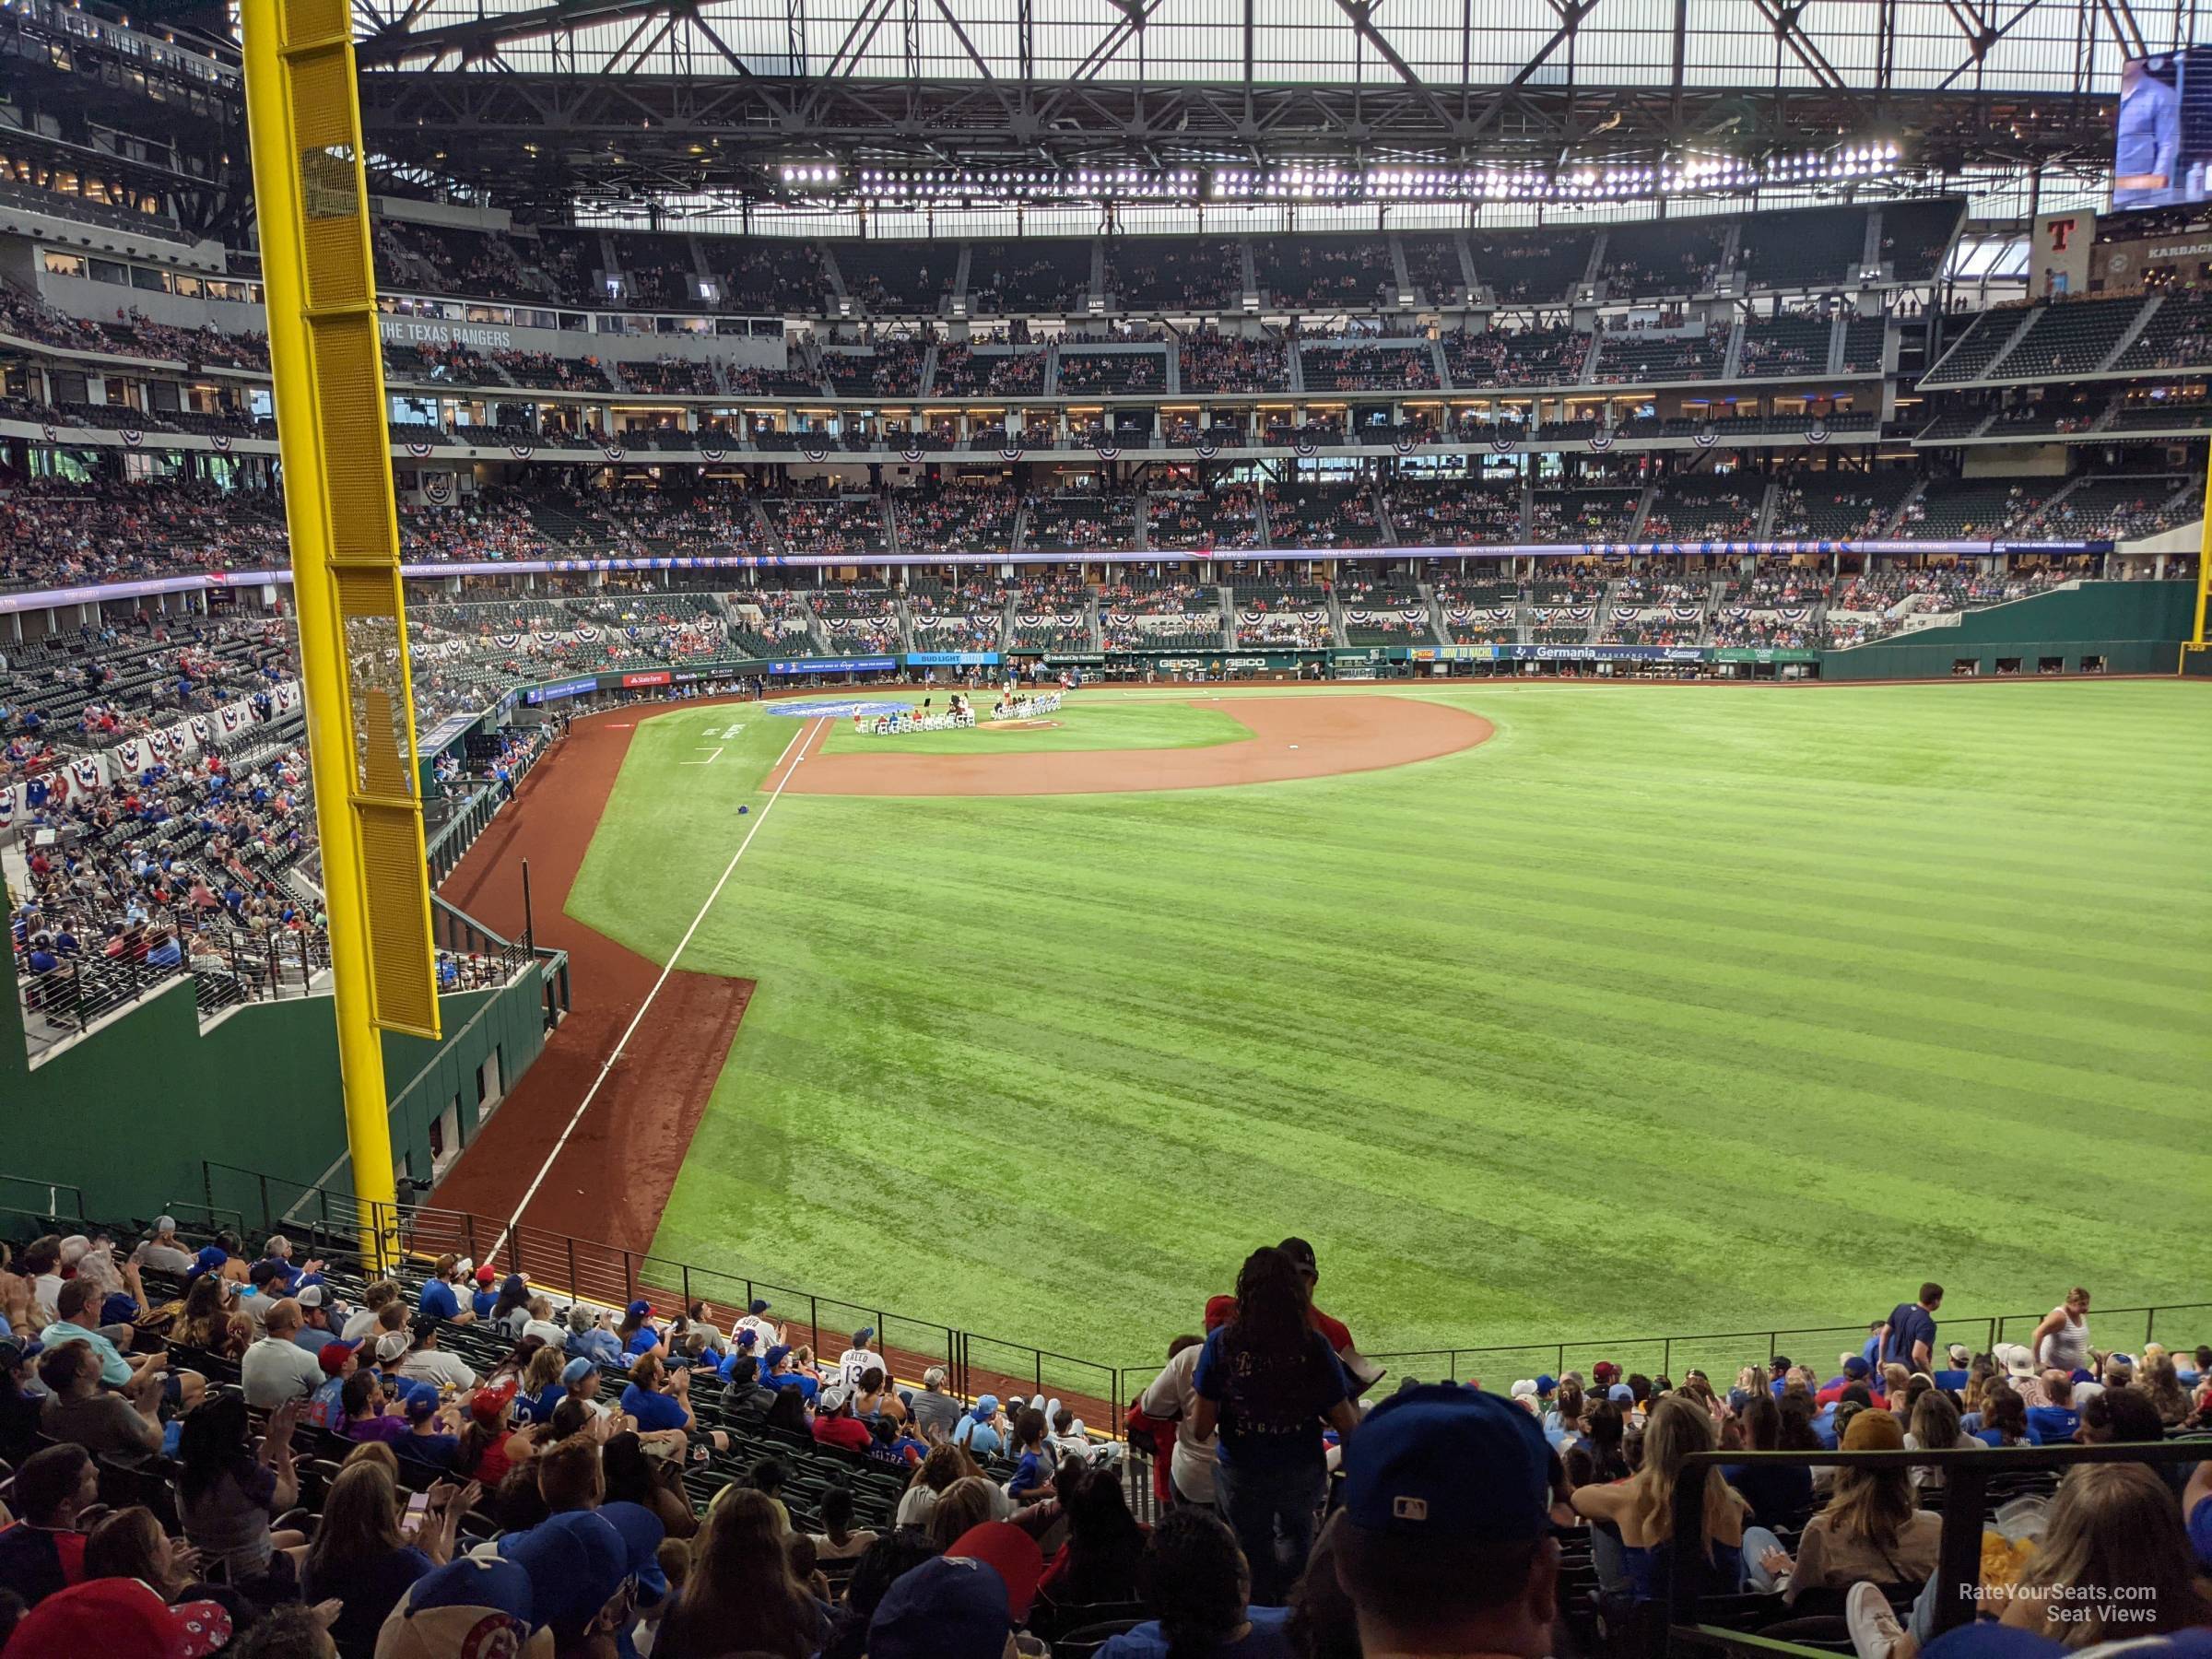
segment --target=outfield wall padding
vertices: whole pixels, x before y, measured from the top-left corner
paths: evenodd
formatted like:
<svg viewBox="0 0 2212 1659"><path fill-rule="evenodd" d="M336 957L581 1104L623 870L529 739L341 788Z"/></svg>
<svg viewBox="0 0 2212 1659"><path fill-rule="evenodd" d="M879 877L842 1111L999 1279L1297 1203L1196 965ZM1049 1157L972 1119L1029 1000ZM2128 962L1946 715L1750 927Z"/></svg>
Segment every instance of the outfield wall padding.
<svg viewBox="0 0 2212 1659"><path fill-rule="evenodd" d="M2034 676L2042 657L2061 658L2064 675L2080 674L2084 657L2100 657L2105 674L2173 674L2182 643L2193 625L2194 582L2097 582L1963 614L1956 626L1931 628L1859 648L1822 652L1819 670L1822 680L1953 678L1959 661L1971 658L1980 677L1994 677L1999 659L2020 658L2022 676Z"/></svg>
<svg viewBox="0 0 2212 1659"><path fill-rule="evenodd" d="M11 953L0 949L0 1121L6 1122L9 1172L78 1185L92 1216L145 1219L202 1194L202 1160L241 1165L288 1182L349 1183L333 1003L328 995L244 1005L201 1030L193 980L182 976L32 1065L28 1063ZM484 1060L497 1053L503 1093L511 1090L544 1045L544 1003L535 971L502 988L442 996L443 1042L389 1033L382 1039L388 1091L399 1099L390 1118L394 1152L418 1179L430 1177L430 1124L453 1102L463 1142L474 1137L479 1116L476 1078Z"/></svg>

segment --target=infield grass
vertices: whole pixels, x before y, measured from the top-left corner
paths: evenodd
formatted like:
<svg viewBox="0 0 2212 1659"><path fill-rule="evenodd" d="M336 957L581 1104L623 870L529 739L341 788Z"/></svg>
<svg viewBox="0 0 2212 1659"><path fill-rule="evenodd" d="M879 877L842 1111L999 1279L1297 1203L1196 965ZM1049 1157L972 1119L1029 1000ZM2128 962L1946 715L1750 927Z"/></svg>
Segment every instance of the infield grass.
<svg viewBox="0 0 2212 1659"><path fill-rule="evenodd" d="M2078 1281L2105 1307L2207 1297L2212 1241L2195 1221L2212 1180L2212 700L2186 683L1806 688L1389 687L1467 706L1497 724L1491 743L1445 759L1338 778L1164 794L910 800L784 795L763 822L759 780L800 726L756 709L677 712L642 723L569 908L644 954L665 960L749 826L759 832L682 963L759 983L661 1226L656 1253L1116 1364L1154 1359L1254 1245L1300 1233L1320 1252L1322 1298L1370 1350L1819 1325L1876 1318L1930 1276L1948 1287L1947 1315L2044 1311ZM1171 696L1084 691L1053 737L1110 726L1186 741L1194 711ZM1675 1351L1675 1367L1764 1355L1764 1338ZM2165 1341L2212 1340L2212 1312L2166 1319ZM1544 1367L1539 1354L1491 1360L1500 1382ZM2141 1321L2109 1320L2100 1336L2141 1341ZM1802 1339L1821 1363L1839 1342Z"/></svg>
<svg viewBox="0 0 2212 1659"><path fill-rule="evenodd" d="M1042 724L1011 723L998 727L989 719L990 692L981 693L975 729L907 734L894 737L855 733L849 718L832 722L825 750L833 753L880 753L888 747L901 753L959 754L1197 747L1244 740L1251 732L1218 708L1185 702L1072 697ZM919 705L920 698L899 695L879 700ZM946 693L937 692L934 707L940 712L947 706Z"/></svg>

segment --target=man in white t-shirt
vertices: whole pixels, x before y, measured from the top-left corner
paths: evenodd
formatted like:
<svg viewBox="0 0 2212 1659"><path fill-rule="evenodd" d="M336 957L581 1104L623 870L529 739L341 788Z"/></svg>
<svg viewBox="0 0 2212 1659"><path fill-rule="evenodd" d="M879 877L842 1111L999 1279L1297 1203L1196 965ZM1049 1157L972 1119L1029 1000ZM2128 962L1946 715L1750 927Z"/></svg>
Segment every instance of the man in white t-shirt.
<svg viewBox="0 0 2212 1659"><path fill-rule="evenodd" d="M769 1347L782 1343L782 1330L766 1318L771 1305L766 1299L755 1299L750 1304L747 1314L735 1322L732 1334L733 1340L737 1330L750 1329L755 1332L758 1351L764 1353Z"/></svg>
<svg viewBox="0 0 2212 1659"><path fill-rule="evenodd" d="M477 1387L478 1380L472 1369L456 1356L437 1347L439 1322L434 1318L418 1314L412 1327L413 1347L400 1366L400 1374L408 1379L429 1382L442 1390L463 1391Z"/></svg>
<svg viewBox="0 0 2212 1659"><path fill-rule="evenodd" d="M269 1410L288 1401L308 1399L325 1379L317 1358L300 1347L294 1338L302 1323L299 1303L286 1298L272 1304L266 1312L265 1335L248 1347L240 1361L241 1383L248 1406Z"/></svg>
<svg viewBox="0 0 2212 1659"><path fill-rule="evenodd" d="M1166 1367L1139 1397L1138 1409L1157 1421L1174 1420L1177 1428L1169 1470L1175 1493L1180 1501L1195 1507L1211 1507L1215 1500L1216 1437L1196 1435L1194 1423L1198 1397L1193 1378L1205 1344L1198 1338L1182 1338L1171 1351Z"/></svg>

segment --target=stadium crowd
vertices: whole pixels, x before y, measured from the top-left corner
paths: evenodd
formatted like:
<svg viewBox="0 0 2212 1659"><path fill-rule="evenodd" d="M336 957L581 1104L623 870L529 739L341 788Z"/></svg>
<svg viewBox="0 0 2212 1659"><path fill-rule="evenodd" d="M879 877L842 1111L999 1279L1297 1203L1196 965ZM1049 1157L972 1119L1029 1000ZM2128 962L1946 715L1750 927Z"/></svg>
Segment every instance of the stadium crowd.
<svg viewBox="0 0 2212 1659"><path fill-rule="evenodd" d="M0 1524L0 1654L45 1659L94 1647L112 1659L1004 1659L1064 1653L1115 1659L1253 1659L1645 1653L1679 1555L1739 1630L1825 1617L1827 1644L1868 1659L1993 1653L2053 1659L2212 1626L2212 1464L2178 1441L2167 1461L2088 1464L2016 1481L1983 1547L1975 1624L1937 1639L1942 1466L1758 1462L1758 1453L1957 1453L2061 1442L2149 1444L2212 1426L2212 1350L2110 1352L2091 1342L2089 1293L2072 1289L2021 1344L1943 1342L1941 1286L1924 1284L1829 1366L1756 1357L1722 1391L1699 1369L1673 1382L1608 1361L1500 1388L1406 1378L1370 1404L1383 1371L1319 1302L1320 1264L1303 1240L1254 1250L1128 1406L1129 1463L1058 1399L954 1394L943 1365L907 1382L870 1326L818 1356L763 1298L745 1309L566 1306L516 1273L448 1254L394 1279L268 1238L254 1253L235 1234L187 1235L165 1216L126 1251L98 1229L0 1248L0 1456L10 1465ZM1744 1453L1691 1473L1689 1456Z"/></svg>

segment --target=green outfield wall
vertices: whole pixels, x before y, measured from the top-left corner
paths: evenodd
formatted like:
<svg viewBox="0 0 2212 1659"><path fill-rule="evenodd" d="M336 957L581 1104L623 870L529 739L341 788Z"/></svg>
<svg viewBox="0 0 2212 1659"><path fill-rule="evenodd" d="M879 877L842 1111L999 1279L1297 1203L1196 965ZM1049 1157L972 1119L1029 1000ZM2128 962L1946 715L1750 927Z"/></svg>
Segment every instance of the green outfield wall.
<svg viewBox="0 0 2212 1659"><path fill-rule="evenodd" d="M2194 582L2098 582L1962 614L1956 625L1929 628L1859 648L1822 652L1819 673L1823 680L1944 678L1971 674L1985 677L2012 673L2031 677L2042 673L2172 674L2193 622Z"/></svg>
<svg viewBox="0 0 2212 1659"><path fill-rule="evenodd" d="M302 1183L349 1182L333 1006L328 995L242 1005L201 1029L191 979L182 977L31 1065L28 1059L11 954L0 949L0 1122L6 1122L10 1172L79 1185L93 1216L147 1218L201 1194L203 1159L237 1164ZM443 1129L448 1146L472 1138L480 1119L513 1086L544 1046L545 1004L537 969L501 988L441 996L442 1041L387 1034L383 1043L394 1157L419 1179L431 1175L432 1127L452 1109Z"/></svg>

